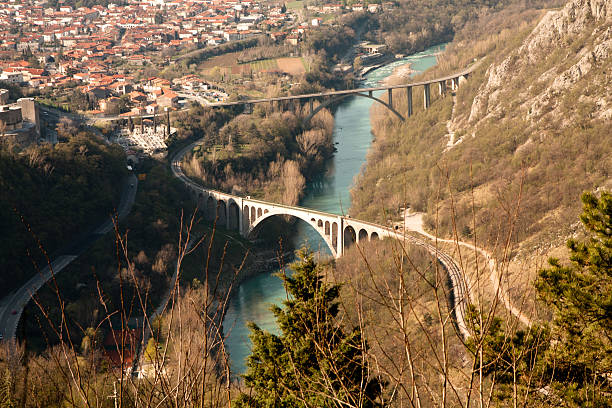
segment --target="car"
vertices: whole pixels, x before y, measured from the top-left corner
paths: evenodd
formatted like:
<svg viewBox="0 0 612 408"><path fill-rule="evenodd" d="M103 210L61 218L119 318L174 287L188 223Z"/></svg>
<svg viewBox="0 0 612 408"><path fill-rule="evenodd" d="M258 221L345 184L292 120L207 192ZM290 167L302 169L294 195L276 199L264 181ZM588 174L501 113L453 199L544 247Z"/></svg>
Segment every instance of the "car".
<svg viewBox="0 0 612 408"><path fill-rule="evenodd" d="M16 315L17 314L17 310L12 310L11 313L12 315Z"/></svg>

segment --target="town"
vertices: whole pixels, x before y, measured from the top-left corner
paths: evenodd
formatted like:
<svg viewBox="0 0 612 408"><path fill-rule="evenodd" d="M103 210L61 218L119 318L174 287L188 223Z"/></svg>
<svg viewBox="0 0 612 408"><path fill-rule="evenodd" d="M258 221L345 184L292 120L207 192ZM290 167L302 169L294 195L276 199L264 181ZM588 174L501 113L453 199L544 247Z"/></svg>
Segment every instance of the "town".
<svg viewBox="0 0 612 408"><path fill-rule="evenodd" d="M310 32L337 15L350 12L378 13L383 8L393 7L393 3L344 5L333 3L314 5L299 0L290 4L257 2L250 0L213 0L184 2L157 0L138 0L86 7L80 2L70 5L66 2L51 3L46 1L12 1L0 2L0 63L0 88L19 88L20 97L27 97L30 115L22 114L24 121L17 118L19 109L25 110L25 100L8 107L6 94L2 100L3 131L19 136L18 142L42 140L57 141L55 131L48 129L47 112L43 112L43 134L37 105L80 114L88 118L108 118L127 119L154 115L183 108L191 101L206 104L226 101L236 88L222 82L237 69L231 66L226 72L216 66L203 73L184 69L185 61L204 55L208 57L249 48L261 41L271 44L272 56L290 56L270 63L266 56L245 52L238 60L240 74L260 72L286 75L285 82L291 82L291 74L302 74L308 71L308 64L293 51ZM369 47L365 41L363 51L358 60L360 66L378 60L382 55L377 47ZM158 151L169 134L163 125L158 133L156 125L153 133L157 139L148 146L140 146L146 151ZM134 146L138 136L133 140L125 140L126 128L118 129L115 139L125 146ZM149 130L132 126L130 133L150 134ZM346 65L337 70L342 74L354 67ZM239 89L245 89L244 82L239 81ZM221 80L215 77L221 70Z"/></svg>

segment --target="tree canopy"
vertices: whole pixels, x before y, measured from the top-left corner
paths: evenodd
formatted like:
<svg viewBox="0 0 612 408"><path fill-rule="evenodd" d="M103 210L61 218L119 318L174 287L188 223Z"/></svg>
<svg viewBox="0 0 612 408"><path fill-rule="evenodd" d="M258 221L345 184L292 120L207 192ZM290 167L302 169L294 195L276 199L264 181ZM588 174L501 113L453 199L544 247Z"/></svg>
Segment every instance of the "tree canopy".
<svg viewBox="0 0 612 408"><path fill-rule="evenodd" d="M292 266L295 272L292 276L281 275L289 295L282 308L275 305L272 309L281 331L279 336L262 330L254 323L250 324L253 349L247 361L248 370L244 378L250 390L241 394L237 401L239 407L265 406L270 407L293 407L310 406L325 407L346 405L368 407L381 406L382 382L370 375L365 357L367 346L358 327L347 331L338 320L339 307L337 301L340 287L336 285L329 286L325 284L318 265L314 262L312 252L298 251L299 261Z"/></svg>
<svg viewBox="0 0 612 408"><path fill-rule="evenodd" d="M570 264L564 264L554 258L549 260L549 267L540 271L536 285L539 295L554 311L552 327L556 341L546 356L550 374L566 397L582 405L588 403L602 406L597 402L604 392L610 392L610 376L612 372L612 194L604 191L599 198L593 193L582 194L583 212L580 217L589 237L583 241L571 239L567 242L570 258Z"/></svg>

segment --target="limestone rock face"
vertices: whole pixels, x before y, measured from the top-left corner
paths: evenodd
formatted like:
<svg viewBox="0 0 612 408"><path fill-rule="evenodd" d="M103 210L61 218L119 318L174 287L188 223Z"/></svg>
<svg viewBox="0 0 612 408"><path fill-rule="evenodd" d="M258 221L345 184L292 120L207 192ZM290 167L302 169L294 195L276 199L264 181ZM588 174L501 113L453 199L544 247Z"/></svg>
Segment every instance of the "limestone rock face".
<svg viewBox="0 0 612 408"><path fill-rule="evenodd" d="M516 94L510 94L514 88L524 91L518 93L520 100L518 104L523 112L512 112L532 121L538 121L544 117L561 125L570 118L560 117L558 109L564 97L577 87L597 86L606 90L593 101L594 117L608 117L612 108L612 99L609 88L612 81L612 74L609 68L612 64L612 0L572 0L561 10L548 12L518 48L499 63L491 65L487 71L486 78L473 101L469 117L469 124L476 124L481 120L499 114L500 106L504 101L518 98ZM528 90L523 88L522 78L534 78ZM587 97L583 102L589 102Z"/></svg>

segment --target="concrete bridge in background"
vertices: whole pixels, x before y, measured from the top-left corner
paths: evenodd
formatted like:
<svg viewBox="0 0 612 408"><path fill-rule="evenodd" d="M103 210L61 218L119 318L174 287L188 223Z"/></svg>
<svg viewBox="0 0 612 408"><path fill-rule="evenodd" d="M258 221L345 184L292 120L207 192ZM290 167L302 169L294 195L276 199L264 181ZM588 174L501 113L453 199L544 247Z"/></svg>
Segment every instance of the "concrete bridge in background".
<svg viewBox="0 0 612 408"><path fill-rule="evenodd" d="M227 107L241 105L247 107L262 103L277 103L280 107L287 103L308 103L309 109L309 114L303 121L307 122L322 109L329 105L349 96L357 96L369 98L383 105L403 121L413 114L413 88L423 86L423 101L425 110L431 106L431 86L437 84L439 94L444 95L448 89L456 90L481 63L478 62L463 70L443 77L412 83L365 88L360 88L299 95L245 100L230 102L209 103L208 107ZM394 108L393 90L406 89L407 109L404 115ZM387 101L373 95L376 91L387 91ZM315 108L314 101L319 101L319 105Z"/></svg>
<svg viewBox="0 0 612 408"><path fill-rule="evenodd" d="M423 87L423 102L425 110L431 106L431 86L438 85L438 94L443 95L450 89L455 91L481 63L478 62L463 70L447 76L424 81L402 84L334 91L268 98L252 99L229 102L208 103L195 95L190 98L210 108L219 108L237 106L243 106L246 111L250 111L254 105L263 103L276 104L282 109L288 109L295 104L308 105L309 111L303 122L308 122L322 109L347 97L354 96L369 98L383 105L402 121L413 115L413 88ZM143 119L160 118L169 122L169 111L164 113L134 116L112 116L91 118L92 121L118 121L132 119ZM407 112L399 112L394 103L393 90L406 89ZM379 91L387 91L387 96L386 100L373 94Z"/></svg>

